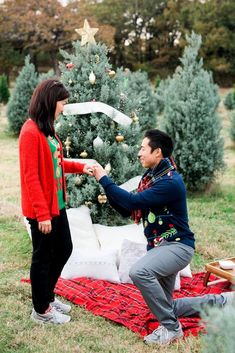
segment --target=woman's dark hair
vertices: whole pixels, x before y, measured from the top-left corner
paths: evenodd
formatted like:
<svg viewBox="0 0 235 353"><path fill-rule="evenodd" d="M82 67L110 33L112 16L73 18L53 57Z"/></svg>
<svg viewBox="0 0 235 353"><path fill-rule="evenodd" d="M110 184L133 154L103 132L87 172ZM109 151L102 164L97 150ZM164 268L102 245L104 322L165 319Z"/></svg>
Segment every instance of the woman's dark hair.
<svg viewBox="0 0 235 353"><path fill-rule="evenodd" d="M49 79L44 81L43 81L38 85L34 91L30 102L29 111L29 116L38 126L41 131L47 136L51 135L53 136L55 132L54 128L54 124L56 107L57 102L69 98L69 93L62 83L55 79Z"/></svg>
<svg viewBox="0 0 235 353"><path fill-rule="evenodd" d="M151 152L156 149L160 147L164 158L170 157L172 154L174 145L172 140L171 137L164 132L161 131L157 129L151 129L146 131L144 137L149 139L149 145L151 148Z"/></svg>

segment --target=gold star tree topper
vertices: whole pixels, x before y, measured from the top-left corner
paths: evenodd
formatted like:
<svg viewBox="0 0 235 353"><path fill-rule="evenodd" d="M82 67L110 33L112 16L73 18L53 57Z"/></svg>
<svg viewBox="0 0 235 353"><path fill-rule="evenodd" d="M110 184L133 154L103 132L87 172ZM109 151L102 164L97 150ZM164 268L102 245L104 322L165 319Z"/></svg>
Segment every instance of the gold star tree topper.
<svg viewBox="0 0 235 353"><path fill-rule="evenodd" d="M75 29L76 32L82 37L81 42L81 46L85 45L87 43L96 44L96 42L94 36L97 33L98 29L99 28L91 28L87 20L88 19L85 19L83 28Z"/></svg>

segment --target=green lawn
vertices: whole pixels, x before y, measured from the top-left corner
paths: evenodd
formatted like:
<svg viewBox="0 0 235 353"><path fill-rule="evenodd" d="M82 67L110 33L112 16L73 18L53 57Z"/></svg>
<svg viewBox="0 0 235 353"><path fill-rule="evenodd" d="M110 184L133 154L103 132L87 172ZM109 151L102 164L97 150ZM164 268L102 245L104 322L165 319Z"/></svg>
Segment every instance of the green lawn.
<svg viewBox="0 0 235 353"><path fill-rule="evenodd" d="M1 160L0 181L1 185L0 194L0 301L0 353L27 353L31 352L55 353L74 352L87 353L99 352L104 353L149 353L156 352L156 347L146 347L138 336L122 326L93 315L79 307L72 305L72 320L70 324L59 326L50 326L41 327L34 324L29 318L31 310L30 286L20 282L21 278L28 278L31 253L31 244L23 224L20 211L18 163L17 152L17 139L8 134L5 113L5 108L0 106L0 142ZM197 245L197 250L192 262L192 268L194 272L203 270L204 264L210 260L234 255L235 213L235 149L228 137L229 125L226 118L223 132L226 138L225 157L227 165L224 174L219 176L217 182L210 191L202 195L189 195L188 201L190 224L196 235ZM173 352L192 353L200 352L200 338L190 337L165 348L161 348L161 353L169 353Z"/></svg>

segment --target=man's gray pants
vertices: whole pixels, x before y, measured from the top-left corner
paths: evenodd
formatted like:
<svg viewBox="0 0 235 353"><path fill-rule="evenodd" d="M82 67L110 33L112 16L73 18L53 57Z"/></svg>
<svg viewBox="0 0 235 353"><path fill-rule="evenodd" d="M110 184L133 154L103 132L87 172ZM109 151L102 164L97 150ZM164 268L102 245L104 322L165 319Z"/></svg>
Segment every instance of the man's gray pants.
<svg viewBox="0 0 235 353"><path fill-rule="evenodd" d="M148 251L144 257L143 257L132 266L129 274L134 284L139 288L146 303L150 310L160 323L160 324L170 330L178 329L179 325L177 318L179 315L175 311L177 306L174 305L172 297L175 283L176 274L190 263L192 257L194 252L193 248L178 242L168 242L164 240L159 246Z"/></svg>
<svg viewBox="0 0 235 353"><path fill-rule="evenodd" d="M169 329L176 329L178 326L177 318L183 316L183 317L198 316L202 310L209 306L223 307L226 303L226 299L223 295L211 294L195 297L188 297L172 300L172 294L174 289L175 275L175 271L177 272L183 268L189 263L193 253L193 249L182 244L176 243L170 243L164 242L158 247L148 251L146 255L131 267L130 276L134 283L140 290L148 306L153 314L162 325Z"/></svg>

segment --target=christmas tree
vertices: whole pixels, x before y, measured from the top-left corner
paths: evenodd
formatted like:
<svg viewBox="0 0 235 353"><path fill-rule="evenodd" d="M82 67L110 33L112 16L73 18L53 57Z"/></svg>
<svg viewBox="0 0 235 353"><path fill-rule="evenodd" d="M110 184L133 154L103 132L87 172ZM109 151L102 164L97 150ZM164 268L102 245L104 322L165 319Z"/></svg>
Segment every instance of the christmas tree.
<svg viewBox="0 0 235 353"><path fill-rule="evenodd" d="M63 116L56 126L57 133L65 144L65 156L74 158L94 159L103 165L111 178L119 185L140 174L142 170L137 159L138 145L145 129L156 126L156 100L146 75L140 72L134 74L119 67L115 72L111 67L107 54L109 49L103 44L95 44L94 31L86 22L83 28L77 30L82 36L82 40L74 42L72 54L61 50L64 61L61 65L61 79L70 91L69 103L94 102L101 102L107 104L128 116L131 122L129 126L122 125L105 114L99 113ZM90 206L93 222L105 224L122 224L128 222L118 215L109 205L102 189L94 178L85 175L75 176L69 175L67 179L68 206L77 207L82 204Z"/></svg>
<svg viewBox="0 0 235 353"><path fill-rule="evenodd" d="M5 104L7 103L10 96L10 94L8 86L7 79L6 75L0 75L0 103L4 103Z"/></svg>
<svg viewBox="0 0 235 353"><path fill-rule="evenodd" d="M216 111L219 101L218 91L217 87L213 82L212 75L203 69L203 61L198 59L198 53L201 43L201 36L192 33L191 37L187 37L188 44L181 59L181 66L177 68L175 74L168 82L166 90L164 94L164 123L166 131L175 141L175 145L174 156L179 170L182 174L189 190L204 190L214 179L217 173L223 166L223 141L220 135L221 127L221 121Z"/></svg>
<svg viewBox="0 0 235 353"><path fill-rule="evenodd" d="M15 87L9 101L7 111L7 115L9 123L9 128L14 134L19 135L20 131L23 124L28 117L28 109L30 100L33 92L38 83L38 75L35 70L35 66L30 62L30 56L26 56L25 60L25 64L16 80Z"/></svg>

